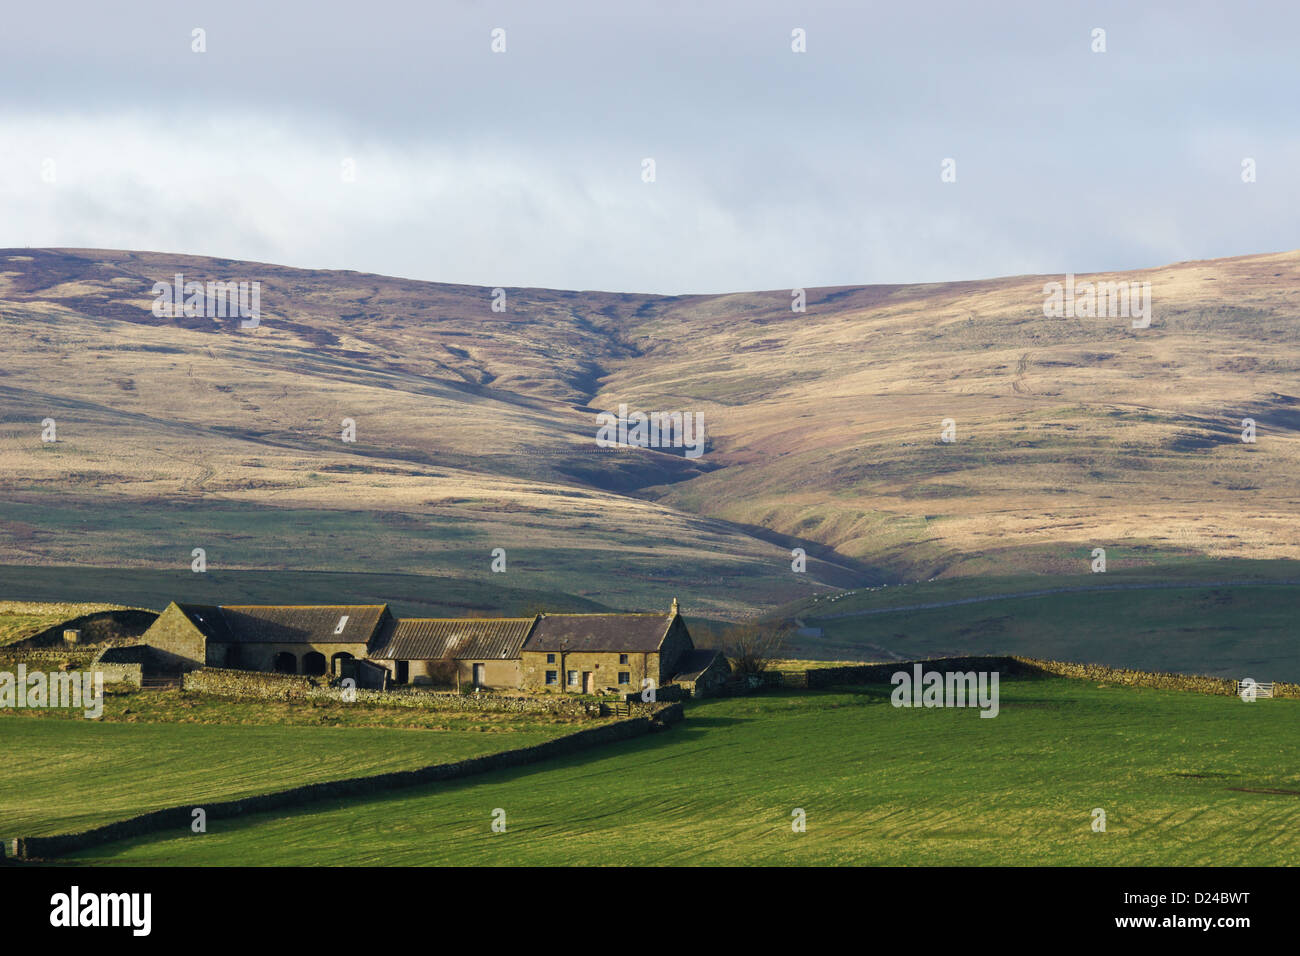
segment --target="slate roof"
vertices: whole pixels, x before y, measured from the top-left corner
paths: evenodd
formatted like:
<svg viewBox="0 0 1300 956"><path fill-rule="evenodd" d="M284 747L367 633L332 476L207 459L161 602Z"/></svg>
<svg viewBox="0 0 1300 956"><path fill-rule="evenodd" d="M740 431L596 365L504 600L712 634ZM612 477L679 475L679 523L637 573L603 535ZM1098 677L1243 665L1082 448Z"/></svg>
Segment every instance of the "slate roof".
<svg viewBox="0 0 1300 956"><path fill-rule="evenodd" d="M524 645L523 650L546 652L655 652L659 650L675 615L662 613L612 614L566 614L542 615Z"/></svg>
<svg viewBox="0 0 1300 956"><path fill-rule="evenodd" d="M219 606L190 604L177 604L178 608L203 635L209 640L222 643L229 643L234 641Z"/></svg>
<svg viewBox="0 0 1300 956"><path fill-rule="evenodd" d="M370 659L390 660L481 659L519 659L521 648L537 618L460 619L400 619L390 626L369 654Z"/></svg>
<svg viewBox="0 0 1300 956"><path fill-rule="evenodd" d="M322 605L304 606L231 606L177 605L209 640L220 643L336 643L367 644L387 617L387 605L345 606Z"/></svg>
<svg viewBox="0 0 1300 956"><path fill-rule="evenodd" d="M684 654L677 665L679 672L671 679L678 682L696 680L716 660L720 652L714 649L695 648Z"/></svg>

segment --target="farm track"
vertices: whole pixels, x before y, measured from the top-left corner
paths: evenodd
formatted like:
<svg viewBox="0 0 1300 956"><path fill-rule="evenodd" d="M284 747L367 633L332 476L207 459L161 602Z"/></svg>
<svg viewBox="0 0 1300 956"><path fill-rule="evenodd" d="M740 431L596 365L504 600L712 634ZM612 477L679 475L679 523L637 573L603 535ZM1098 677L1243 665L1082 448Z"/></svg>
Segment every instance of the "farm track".
<svg viewBox="0 0 1300 956"><path fill-rule="evenodd" d="M1013 391L1019 394L1032 394L1028 388L1024 385L1024 381L1028 366L1028 362L1030 353L1026 352L1019 358L1015 377L1012 382Z"/></svg>

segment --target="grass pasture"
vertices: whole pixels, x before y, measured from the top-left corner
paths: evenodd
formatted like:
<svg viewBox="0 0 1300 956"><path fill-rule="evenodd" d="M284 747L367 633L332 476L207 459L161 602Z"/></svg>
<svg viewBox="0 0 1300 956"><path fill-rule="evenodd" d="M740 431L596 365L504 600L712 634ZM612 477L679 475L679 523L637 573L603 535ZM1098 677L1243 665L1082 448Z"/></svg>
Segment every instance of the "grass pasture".
<svg viewBox="0 0 1300 956"><path fill-rule="evenodd" d="M1045 678L1003 682L999 717L982 720L975 710L915 710L890 707L888 686L700 701L688 704L687 720L669 731L535 766L366 798L313 804L289 815L267 814L220 822L203 835L159 835L98 847L75 862L140 865L276 865L747 864L1284 865L1300 859L1300 737L1293 732L1300 709L1291 700L1258 701ZM191 789L231 775L219 760L176 754ZM489 828L494 807L507 810L508 832L495 834ZM1100 806L1109 815L1105 834L1091 831L1091 811ZM807 833L791 832L792 809L807 811Z"/></svg>
<svg viewBox="0 0 1300 956"><path fill-rule="evenodd" d="M1294 610L1300 599L1300 569L1292 562L1222 562L1165 569L1160 573L1141 571L1062 577L1022 576L982 579L950 579L849 594L835 599L803 603L783 610L824 632L820 637L793 638L785 650L787 656L868 660L914 659L948 656L1008 654L1100 663L1112 667L1300 682L1300 641L1295 637ZM1026 592L1058 589L1058 593L1026 596Z"/></svg>
<svg viewBox="0 0 1300 956"><path fill-rule="evenodd" d="M442 713L399 708L365 708L184 698L177 692L110 695L101 721L84 720L79 712L17 711L0 716L5 772L0 777L0 838L72 832L165 807L267 793L309 783L403 770L535 744L578 728L566 720L508 714Z"/></svg>
<svg viewBox="0 0 1300 956"><path fill-rule="evenodd" d="M49 628L84 615L105 611L128 610L124 605L113 604L44 602L28 601L0 601L0 647L30 638Z"/></svg>

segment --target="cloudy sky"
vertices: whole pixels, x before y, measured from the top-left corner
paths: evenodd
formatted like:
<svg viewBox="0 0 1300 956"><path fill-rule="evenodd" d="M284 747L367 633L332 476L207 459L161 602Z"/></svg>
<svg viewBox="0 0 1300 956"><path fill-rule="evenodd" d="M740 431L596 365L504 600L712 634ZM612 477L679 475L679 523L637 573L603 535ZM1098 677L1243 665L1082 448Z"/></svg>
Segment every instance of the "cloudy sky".
<svg viewBox="0 0 1300 956"><path fill-rule="evenodd" d="M87 2L10 5L0 37L0 246L78 246L151 249L475 284L682 293L1109 270L1300 247L1300 140L1296 3L778 2L771 0L445 2ZM806 30L806 54L791 51L794 29ZM505 53L492 52L493 29L505 29ZM1245 158L1255 160L1257 182L1241 181ZM956 182L941 181L942 163L955 159ZM1105 53L1093 53L1095 28L1105 29ZM643 182L643 159L655 160L655 182ZM195 28L205 31L206 53L193 52Z"/></svg>

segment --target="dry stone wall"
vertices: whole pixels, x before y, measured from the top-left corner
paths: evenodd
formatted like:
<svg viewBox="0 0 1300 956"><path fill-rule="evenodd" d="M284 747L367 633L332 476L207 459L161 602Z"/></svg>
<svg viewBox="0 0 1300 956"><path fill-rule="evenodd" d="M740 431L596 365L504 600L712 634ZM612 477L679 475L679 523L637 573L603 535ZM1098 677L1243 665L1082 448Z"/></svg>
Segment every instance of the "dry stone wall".
<svg viewBox="0 0 1300 956"><path fill-rule="evenodd" d="M319 800L359 796L390 789L434 783L537 762L640 736L673 725L684 717L681 703L661 705L652 715L635 717L576 732L536 745L455 762L432 765L413 770L312 784L264 795L228 801L195 803L168 808L73 834L15 838L9 846L14 856L26 859L49 859L100 844L157 832L189 833L193 808L202 806L209 821L294 807Z"/></svg>
<svg viewBox="0 0 1300 956"><path fill-rule="evenodd" d="M1100 665L1055 661L1016 656L985 656L981 657L958 657L807 669L802 671L775 672L773 676L781 687L814 689L859 684L888 683L893 674L901 670L910 671L918 662L923 669L942 672L967 671L997 671L1006 676L1058 676L1097 682L1233 696L1237 693L1235 679L1115 668ZM1300 685L1275 681L1274 697L1300 699ZM1265 681L1267 675L1243 675Z"/></svg>
<svg viewBox="0 0 1300 956"><path fill-rule="evenodd" d="M399 690L381 691L358 688L350 692L356 704L462 712L497 712L530 713L576 716L593 716L599 714L599 707L574 698L548 695L535 697L512 696L493 693L474 694L442 693L417 690ZM324 681L298 675L286 675L215 668L203 668L185 674L183 686L186 691L236 699L299 701L346 701L343 688L328 686Z"/></svg>

